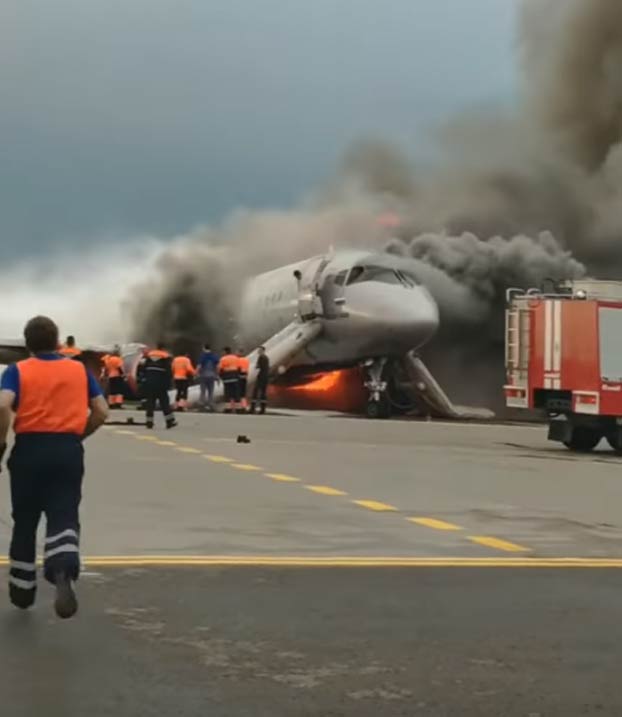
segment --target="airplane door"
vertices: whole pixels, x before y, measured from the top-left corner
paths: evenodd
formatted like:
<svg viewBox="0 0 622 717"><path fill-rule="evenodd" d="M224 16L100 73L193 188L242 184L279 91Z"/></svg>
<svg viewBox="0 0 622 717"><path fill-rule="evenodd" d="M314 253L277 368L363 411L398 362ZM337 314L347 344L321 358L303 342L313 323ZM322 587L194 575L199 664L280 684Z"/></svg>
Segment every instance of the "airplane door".
<svg viewBox="0 0 622 717"><path fill-rule="evenodd" d="M345 303L344 294L344 288L347 272L343 271L336 274L329 274L325 277L319 292L322 308L323 316L328 319L334 319L343 315L343 304Z"/></svg>
<svg viewBox="0 0 622 717"><path fill-rule="evenodd" d="M313 318L322 313L321 298L319 298L319 281L324 270L330 261L330 258L323 257L315 268L309 267L312 273L308 275L307 270L303 273L299 271L295 274L298 281L298 303L299 315L306 320Z"/></svg>

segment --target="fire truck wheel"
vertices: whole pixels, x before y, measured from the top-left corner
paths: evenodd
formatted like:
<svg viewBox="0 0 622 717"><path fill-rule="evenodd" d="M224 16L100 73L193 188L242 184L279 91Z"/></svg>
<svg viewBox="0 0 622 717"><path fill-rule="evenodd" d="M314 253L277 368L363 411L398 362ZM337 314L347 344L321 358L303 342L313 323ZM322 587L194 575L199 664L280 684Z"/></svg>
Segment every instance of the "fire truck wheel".
<svg viewBox="0 0 622 717"><path fill-rule="evenodd" d="M576 426L573 431L572 437L570 441L564 442L564 445L571 450L583 453L589 453L598 445L602 438L602 434L598 431L592 428L584 426Z"/></svg>

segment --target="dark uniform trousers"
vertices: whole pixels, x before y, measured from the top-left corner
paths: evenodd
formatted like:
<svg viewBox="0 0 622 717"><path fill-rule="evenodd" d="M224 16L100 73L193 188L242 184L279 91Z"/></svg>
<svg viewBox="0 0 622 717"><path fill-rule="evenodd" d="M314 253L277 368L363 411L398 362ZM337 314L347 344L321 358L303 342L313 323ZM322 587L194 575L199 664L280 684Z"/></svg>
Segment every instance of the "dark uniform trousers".
<svg viewBox="0 0 622 717"><path fill-rule="evenodd" d="M259 403L261 413L265 413L267 405L267 392L269 381L269 375L262 376L260 373L257 377L253 392L251 406L251 411L254 412L258 403Z"/></svg>
<svg viewBox="0 0 622 717"><path fill-rule="evenodd" d="M235 371L226 371L222 372L221 376L223 384L225 400L232 403L237 403L240 399L240 389L239 374L237 370Z"/></svg>
<svg viewBox="0 0 622 717"><path fill-rule="evenodd" d="M84 452L82 442L78 436L67 434L21 434L16 437L16 441L8 462L14 525L10 551L10 570L9 581L13 590L34 595L36 591L36 534L41 515L45 514L47 523L44 552L44 576L49 582L54 583L56 574L63 571L71 580L77 580L80 572L79 537L80 532L79 509L84 468Z"/></svg>
<svg viewBox="0 0 622 717"><path fill-rule="evenodd" d="M155 413L156 405L158 404L163 414L167 419L173 415L168 392L168 387L165 383L158 381L154 381L147 379L144 385L145 407L147 421L152 421Z"/></svg>
<svg viewBox="0 0 622 717"><path fill-rule="evenodd" d="M175 379L176 397L176 402L183 401L188 401L188 394L190 383L190 379Z"/></svg>

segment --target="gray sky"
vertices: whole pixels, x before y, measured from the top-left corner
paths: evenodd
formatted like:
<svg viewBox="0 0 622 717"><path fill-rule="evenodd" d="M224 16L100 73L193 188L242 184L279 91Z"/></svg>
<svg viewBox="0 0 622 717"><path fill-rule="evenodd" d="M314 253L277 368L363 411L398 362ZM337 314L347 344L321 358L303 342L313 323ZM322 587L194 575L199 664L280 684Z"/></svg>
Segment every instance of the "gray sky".
<svg viewBox="0 0 622 717"><path fill-rule="evenodd" d="M5 259L68 241L90 243L107 234L122 237L146 231L167 235L222 216L238 206L288 206L330 173L350 142L368 135L398 141L412 153L425 149L426 129L463 108L511 100L516 85L515 0L203 0L0 0L0 233Z"/></svg>

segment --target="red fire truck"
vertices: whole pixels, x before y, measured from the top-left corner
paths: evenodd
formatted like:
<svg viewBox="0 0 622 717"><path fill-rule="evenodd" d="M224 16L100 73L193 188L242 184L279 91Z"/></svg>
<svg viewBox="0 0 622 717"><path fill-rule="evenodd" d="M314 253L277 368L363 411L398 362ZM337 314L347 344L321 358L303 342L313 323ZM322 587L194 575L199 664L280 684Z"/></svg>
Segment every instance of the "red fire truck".
<svg viewBox="0 0 622 717"><path fill-rule="evenodd" d="M508 290L506 313L506 366L507 382L504 388L507 407L542 411L549 417L549 439L564 443L571 451L590 452L605 438L614 450L622 453L622 282L587 280L565 282L548 293L542 290Z"/></svg>

